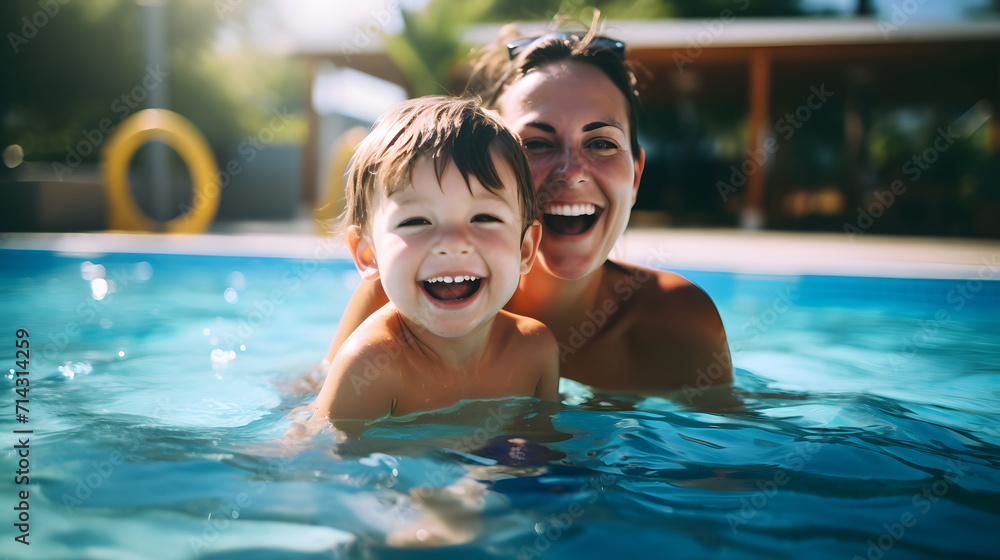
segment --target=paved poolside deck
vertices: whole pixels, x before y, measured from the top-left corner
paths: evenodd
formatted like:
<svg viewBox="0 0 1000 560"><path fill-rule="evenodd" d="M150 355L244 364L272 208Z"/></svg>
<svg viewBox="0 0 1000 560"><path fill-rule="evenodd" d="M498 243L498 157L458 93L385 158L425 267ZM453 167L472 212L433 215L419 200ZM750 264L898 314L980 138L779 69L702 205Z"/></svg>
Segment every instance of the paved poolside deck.
<svg viewBox="0 0 1000 560"><path fill-rule="evenodd" d="M613 252L613 258L665 269L721 271L758 274L796 275L807 274L899 277L1000 279L1000 240L991 240L861 235L773 232L724 229L686 229L637 228L627 230ZM292 257L349 258L346 247L335 240L316 236L308 220L286 223L246 223L224 224L214 227L214 233L201 235L151 235L108 233L13 233L0 235L0 248L35 249L72 253L133 252Z"/></svg>

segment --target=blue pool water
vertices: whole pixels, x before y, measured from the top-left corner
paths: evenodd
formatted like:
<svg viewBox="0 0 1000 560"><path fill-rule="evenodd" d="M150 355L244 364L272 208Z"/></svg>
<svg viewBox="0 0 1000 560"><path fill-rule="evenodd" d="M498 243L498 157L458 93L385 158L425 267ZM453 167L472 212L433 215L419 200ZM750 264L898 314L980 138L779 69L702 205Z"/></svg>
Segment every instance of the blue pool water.
<svg viewBox="0 0 1000 560"><path fill-rule="evenodd" d="M979 280L911 280L686 273L718 303L732 344L737 381L732 391L686 391L669 398L595 394L572 381L562 383L563 404L556 408L528 399L469 402L434 414L378 421L360 439L343 442L328 434L289 443L278 442L290 425L289 413L312 397L283 390L321 357L358 276L348 262L134 254L61 255L42 251L0 250L0 342L5 372L15 369L17 329L26 329L31 344L27 423L17 422L15 373L3 376L0 427L6 435L0 490L3 557L62 559L103 558L596 558L619 557L726 558L997 558L1000 499L1000 282ZM29 483L17 484L19 429L29 429ZM453 545L414 547L414 527L433 527ZM28 546L15 540L21 492L27 492Z"/></svg>

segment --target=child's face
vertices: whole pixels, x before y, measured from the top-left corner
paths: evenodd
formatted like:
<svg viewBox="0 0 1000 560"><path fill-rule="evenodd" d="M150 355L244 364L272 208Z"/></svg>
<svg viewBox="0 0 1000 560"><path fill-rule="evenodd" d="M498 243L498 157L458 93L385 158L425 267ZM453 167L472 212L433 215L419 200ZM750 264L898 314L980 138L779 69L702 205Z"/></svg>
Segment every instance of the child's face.
<svg viewBox="0 0 1000 560"><path fill-rule="evenodd" d="M468 334L494 317L510 299L518 285L520 275L526 273L533 262L541 228L537 224L530 227L523 240L516 181L508 163L494 156L493 160L505 187L500 193L494 193L484 188L472 174L469 178L471 192L454 163L448 163L439 185L431 157L422 157L412 170L412 188L404 188L387 197L380 193L374 199L371 232L364 235L353 250L358 267L367 278L379 277L389 299L406 318L440 336L453 337ZM369 248L370 262L364 256Z"/></svg>

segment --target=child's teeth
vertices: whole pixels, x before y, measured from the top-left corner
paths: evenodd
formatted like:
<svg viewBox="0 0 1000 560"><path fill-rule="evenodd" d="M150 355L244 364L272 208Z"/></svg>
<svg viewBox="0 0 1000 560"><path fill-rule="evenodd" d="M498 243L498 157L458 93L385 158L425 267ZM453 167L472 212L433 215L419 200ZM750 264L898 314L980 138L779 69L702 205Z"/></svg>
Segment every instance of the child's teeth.
<svg viewBox="0 0 1000 560"><path fill-rule="evenodd" d="M447 283L455 283L475 280L479 278L475 277L464 275L466 276L457 276L453 277L449 276L445 276L432 278L427 280L427 282L432 283L442 282Z"/></svg>

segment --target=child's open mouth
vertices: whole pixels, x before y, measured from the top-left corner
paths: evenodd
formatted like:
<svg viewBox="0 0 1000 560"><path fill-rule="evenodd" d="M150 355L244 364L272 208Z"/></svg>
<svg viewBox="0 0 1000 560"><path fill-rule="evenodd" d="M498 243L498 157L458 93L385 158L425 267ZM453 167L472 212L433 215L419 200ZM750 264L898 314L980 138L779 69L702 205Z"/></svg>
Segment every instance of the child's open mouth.
<svg viewBox="0 0 1000 560"><path fill-rule="evenodd" d="M434 299L445 302L450 302L463 300L468 298L475 294L480 287L481 279L477 277L469 276L443 276L432 278L422 282L425 291Z"/></svg>
<svg viewBox="0 0 1000 560"><path fill-rule="evenodd" d="M543 220L546 227L554 233L565 235L578 235L587 232L595 223L602 209L590 203L581 203L577 204L549 204L543 210Z"/></svg>

